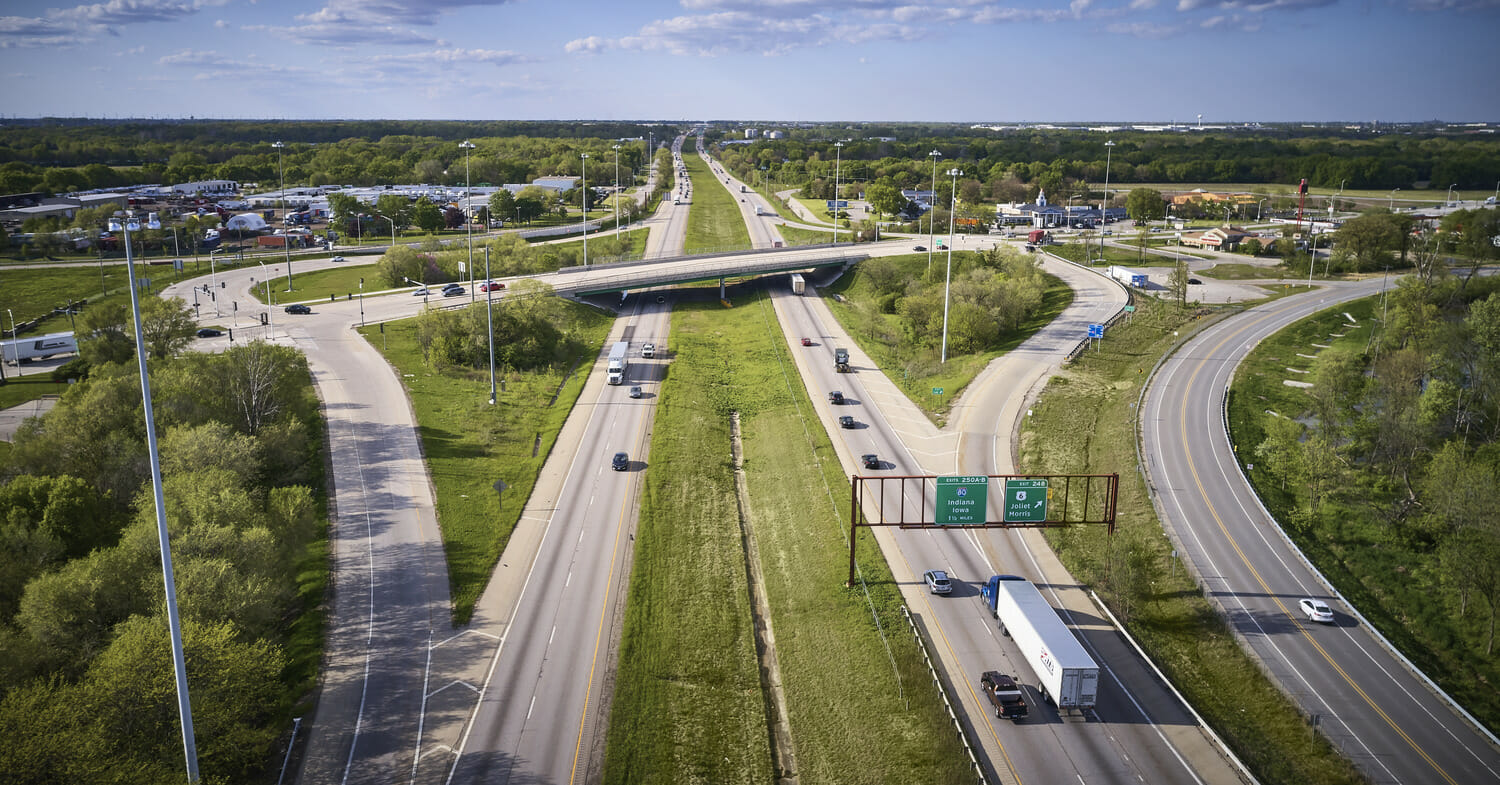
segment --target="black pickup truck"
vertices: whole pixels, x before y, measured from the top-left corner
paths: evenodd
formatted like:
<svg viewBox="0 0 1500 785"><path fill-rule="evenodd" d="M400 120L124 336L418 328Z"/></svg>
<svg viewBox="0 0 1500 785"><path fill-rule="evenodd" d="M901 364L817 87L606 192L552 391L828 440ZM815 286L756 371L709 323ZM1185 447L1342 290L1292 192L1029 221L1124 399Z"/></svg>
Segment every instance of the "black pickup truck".
<svg viewBox="0 0 1500 785"><path fill-rule="evenodd" d="M981 678L982 691L990 702L994 705L997 717L1018 721L1029 713L1020 688L1010 676L994 671L984 672Z"/></svg>

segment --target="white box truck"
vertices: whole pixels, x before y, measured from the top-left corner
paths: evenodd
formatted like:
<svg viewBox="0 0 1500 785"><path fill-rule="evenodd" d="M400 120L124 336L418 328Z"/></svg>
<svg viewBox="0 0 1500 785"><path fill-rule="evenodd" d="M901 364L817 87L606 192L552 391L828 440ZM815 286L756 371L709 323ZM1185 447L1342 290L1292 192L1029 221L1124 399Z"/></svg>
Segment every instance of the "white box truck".
<svg viewBox="0 0 1500 785"><path fill-rule="evenodd" d="M1144 273L1138 272L1126 267L1120 266L1111 266L1108 271L1109 275L1116 280L1128 286L1139 288L1145 288L1148 284L1148 276Z"/></svg>
<svg viewBox="0 0 1500 785"><path fill-rule="evenodd" d="M792 274L790 278L791 284L791 290L794 295L803 295L805 292L805 280L801 274Z"/></svg>
<svg viewBox="0 0 1500 785"><path fill-rule="evenodd" d="M1094 708L1098 687L1098 667L1056 612L1031 582L1017 576L996 575L981 588L981 597L999 620L1001 630L1011 637L1039 679L1037 687L1043 698L1051 701L1061 710L1073 708L1084 710Z"/></svg>
<svg viewBox="0 0 1500 785"><path fill-rule="evenodd" d="M37 359L44 359L59 354L73 353L78 351L77 341L73 332L60 332L37 336L7 340L0 344L0 354L7 365L15 365Z"/></svg>
<svg viewBox="0 0 1500 785"><path fill-rule="evenodd" d="M625 371L628 365L628 342L623 341L614 343L609 355L607 369L607 382L611 385L618 385L623 383Z"/></svg>

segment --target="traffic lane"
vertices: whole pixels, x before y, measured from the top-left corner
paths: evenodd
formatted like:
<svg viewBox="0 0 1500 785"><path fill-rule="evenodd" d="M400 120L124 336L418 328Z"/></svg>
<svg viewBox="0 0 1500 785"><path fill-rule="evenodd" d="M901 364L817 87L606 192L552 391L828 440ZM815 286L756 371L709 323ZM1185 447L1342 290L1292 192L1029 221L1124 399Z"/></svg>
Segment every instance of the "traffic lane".
<svg viewBox="0 0 1500 785"><path fill-rule="evenodd" d="M510 626L454 772L453 782L569 781L583 723L586 698L597 675L594 671L611 556L623 521L622 503L643 467L632 443L645 415L639 407L618 406L623 386L604 386L591 414L591 419ZM631 471L617 472L610 468L610 456L621 449L635 454Z"/></svg>
<svg viewBox="0 0 1500 785"><path fill-rule="evenodd" d="M633 360L622 385L600 385L579 448L512 623L493 666L491 678L456 767L454 781L509 781L514 774L524 781L570 781L576 766L585 767L593 738L584 734L605 728L606 708L599 702L608 643L604 621L620 595L611 594L626 546L625 531L634 524L633 500L644 465L647 425L652 409L627 397L630 384L660 381L658 362ZM667 306L637 301L637 313L620 334L631 341L636 357L641 343L651 341L665 347ZM630 469L619 473L610 468L610 455L623 450L631 455Z"/></svg>
<svg viewBox="0 0 1500 785"><path fill-rule="evenodd" d="M977 682L978 674L997 665L1027 680L1020 655L995 640L993 625L960 604L928 596L920 575L927 569L940 569L987 578L989 566L980 564L977 550L964 531L891 531L904 569L896 572L911 602L927 620L928 627L959 661L965 684L958 696L968 725L993 739L994 747L987 747L987 764L1004 779L1037 771L1056 772L1058 755L1024 745L1018 749L990 719L988 705L969 682ZM1137 759L1157 761L1167 768L1177 757L1169 747L1144 740L1145 752L1133 755L1110 743L1110 732L1067 733L1070 748L1096 748L1092 755L1069 761L1074 775L1102 782L1138 782L1141 775L1168 782L1197 782L1181 762L1163 770L1135 770L1129 762ZM931 520L934 495L931 483L874 479L863 480L868 517L879 521L882 515L895 519ZM887 445L893 471L913 463L875 411L867 416L876 435L855 439L844 435L845 453L858 454L864 449ZM857 380L849 379L847 395L864 397L864 387ZM1054 710L1038 707L1038 717L1053 710L1052 719L1062 721ZM861 469L857 473L868 476L887 473Z"/></svg>
<svg viewBox="0 0 1500 785"><path fill-rule="evenodd" d="M1299 619L1294 601L1300 596L1322 596L1319 582L1283 544L1279 533L1264 519L1232 461L1222 459L1201 490L1191 493L1198 505L1177 504L1183 520L1213 520L1221 513L1235 521L1223 524L1220 547L1205 573L1211 589L1221 583L1219 594L1240 629L1309 711L1318 711L1318 704L1354 693L1348 717L1324 717L1321 728L1376 777L1387 775L1399 779L1447 774L1450 759L1468 775L1492 776L1496 767L1481 754L1488 747L1475 732L1456 758L1434 756L1424 750L1429 746L1453 745L1470 728L1444 709L1434 713L1421 698L1425 685L1410 675L1379 647L1378 642L1353 625L1341 627L1348 644L1336 646L1338 639L1298 644L1286 641L1288 631L1308 635L1307 625ZM1207 344L1233 347L1231 366L1262 336L1332 303L1322 294L1271 324L1262 318L1256 322L1265 325L1254 334L1232 335L1233 341L1212 333L1201 339ZM1380 705L1419 706L1425 722L1397 727L1394 719L1382 722ZM1222 399L1222 384L1207 384L1192 404L1175 398L1192 411L1216 411ZM1415 749L1417 755L1394 760L1366 750ZM1347 741L1337 738L1340 723L1357 727L1373 724L1373 730L1352 731ZM1371 678L1355 680L1346 675L1361 661ZM1237 506L1224 511L1208 500L1215 498L1236 498ZM1223 439L1221 424L1208 429L1218 441ZM1260 570L1244 567L1246 559L1261 565ZM1176 465L1186 465L1187 455L1178 455ZM1404 776L1401 769L1415 763L1415 769ZM1222 443L1215 455L1228 454Z"/></svg>
<svg viewBox="0 0 1500 785"><path fill-rule="evenodd" d="M335 491L332 539L334 613L330 614L326 664L317 721L310 729L304 781L390 782L393 774L410 771L421 707L426 645L434 630L448 630L447 567L415 432L408 420L405 394L391 369L373 348L336 324L310 324L310 338L297 344L306 350L325 410Z"/></svg>

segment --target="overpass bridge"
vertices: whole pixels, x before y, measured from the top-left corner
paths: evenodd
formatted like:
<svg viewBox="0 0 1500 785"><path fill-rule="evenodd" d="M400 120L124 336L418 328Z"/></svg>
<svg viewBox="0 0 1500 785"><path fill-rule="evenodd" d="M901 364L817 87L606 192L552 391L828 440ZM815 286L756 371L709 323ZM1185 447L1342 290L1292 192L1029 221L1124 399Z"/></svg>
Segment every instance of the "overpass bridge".
<svg viewBox="0 0 1500 785"><path fill-rule="evenodd" d="M869 254L855 250L849 245L826 246L793 249L778 249L611 264L600 266L566 268L559 271L550 283L558 294L582 297L677 284L718 281L722 290L726 279L812 270L818 268L846 266L869 258Z"/></svg>

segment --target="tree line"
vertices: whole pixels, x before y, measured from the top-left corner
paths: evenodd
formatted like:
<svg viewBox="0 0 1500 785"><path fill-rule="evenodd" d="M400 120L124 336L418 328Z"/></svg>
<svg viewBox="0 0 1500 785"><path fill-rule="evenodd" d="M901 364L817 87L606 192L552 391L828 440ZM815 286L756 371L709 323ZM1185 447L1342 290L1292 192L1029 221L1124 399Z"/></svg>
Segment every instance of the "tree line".
<svg viewBox="0 0 1500 785"><path fill-rule="evenodd" d="M539 123L514 126L540 132L536 135L482 133L511 130L511 125L456 123L436 135L418 135L411 131L433 130L430 123L414 123L400 134L362 135L354 130L397 130L379 124L299 123L280 125L250 124L250 129L225 128L219 137L207 132L160 138L137 126L86 127L78 138L73 127L10 128L0 143L0 193L62 192L219 179L258 184L263 189L300 185L376 185L418 183L463 186L466 180L466 151L458 143L467 139L477 146L469 151L467 179L471 184L523 183L542 176L582 174L582 153L590 154L592 183L605 184L613 181L615 156L618 151L622 181L649 159L645 141L614 141L670 131L627 124L584 126ZM330 125L350 133L333 139ZM286 145L279 150L271 145L278 139Z"/></svg>
<svg viewBox="0 0 1500 785"><path fill-rule="evenodd" d="M0 780L19 783L74 782L156 783L181 780L183 763L164 606L164 595L134 353L123 340L134 327L92 313L79 341L89 371L48 414L22 426L0 471L0 737ZM269 764L294 702L312 686L312 657L290 639L322 597L299 597L299 580L324 570L316 543L323 538L321 420L305 359L294 350L255 341L215 354L182 352L175 334L187 308L177 299L157 308L145 331L157 330L150 371L190 691L202 770L208 782L256 782Z"/></svg>
<svg viewBox="0 0 1500 785"><path fill-rule="evenodd" d="M948 169L961 168L959 182L974 181L977 194L993 201L1028 201L1044 190L1054 204L1076 192L1099 191L1108 169L1109 184L1152 183L1244 183L1274 185L1294 184L1304 177L1316 188L1409 189L1427 181L1465 188L1491 189L1500 178L1500 140L1451 136L1435 132L1351 135L1319 131L1272 130L1189 133L1123 131L1109 133L1035 129L954 131L942 136L921 127L893 141L873 138L871 130L822 127L745 145L725 145L719 155L738 177L751 181L765 174L771 182L799 186L818 178L832 184L837 169L843 183L856 191L870 183L887 182L899 189L932 190L935 164L939 203L946 203L952 191Z"/></svg>

